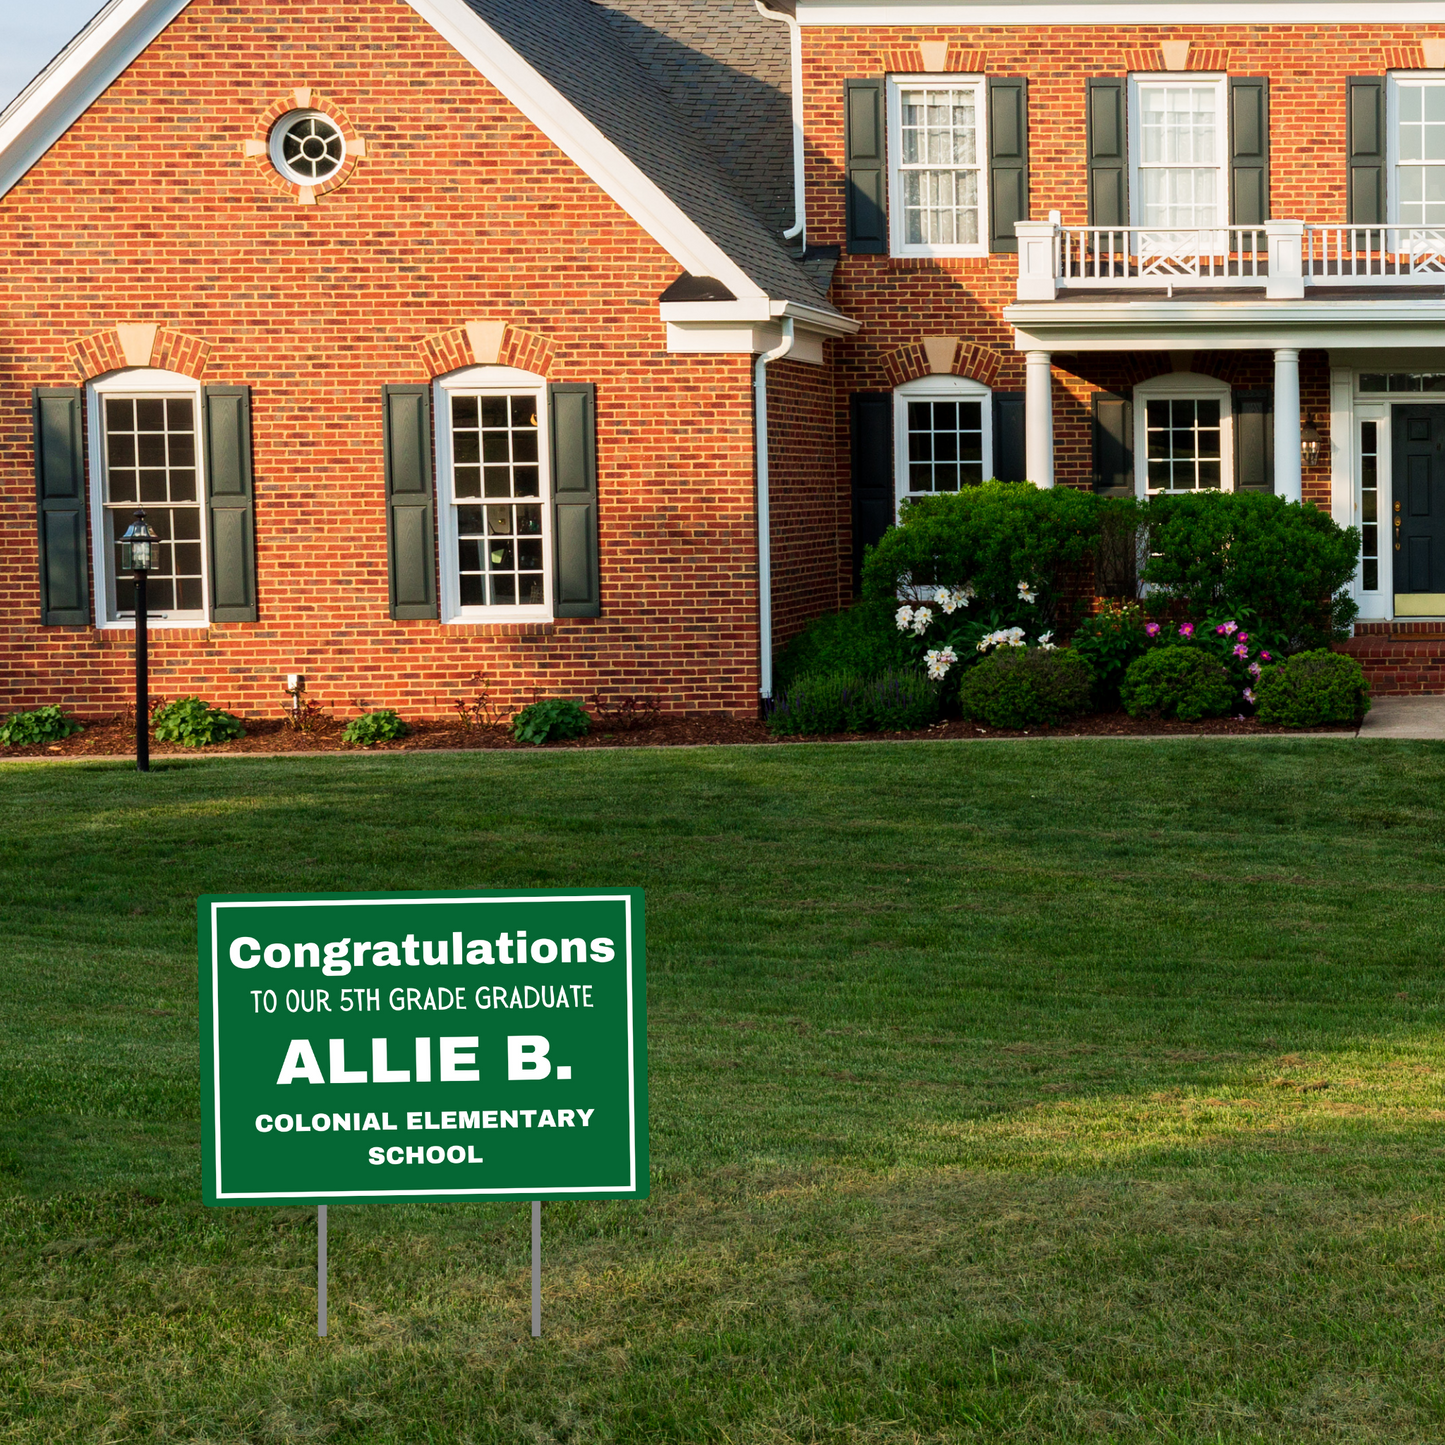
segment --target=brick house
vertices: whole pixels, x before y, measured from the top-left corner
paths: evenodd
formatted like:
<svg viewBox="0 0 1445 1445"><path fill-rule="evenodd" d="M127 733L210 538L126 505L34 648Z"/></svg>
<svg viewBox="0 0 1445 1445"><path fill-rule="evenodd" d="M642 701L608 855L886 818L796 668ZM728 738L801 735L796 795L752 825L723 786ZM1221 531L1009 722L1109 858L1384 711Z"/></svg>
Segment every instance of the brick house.
<svg viewBox="0 0 1445 1445"><path fill-rule="evenodd" d="M1358 649L1387 689L1445 685L1445 405L1445 197L1445 10L1424 0L1164 4L1021 0L528 0L366 0L324 12L270 0L115 0L0 117L0 280L8 326L0 433L6 468L0 707L62 701L81 713L114 710L127 695L132 619L112 540L139 500L168 541L154 596L157 687L264 714L295 671L323 703L437 713L480 671L500 698L657 693L669 708L751 713L771 689L771 653L810 617L848 602L860 554L909 496L996 475L1128 494L1197 487L1270 488L1363 528Z"/></svg>

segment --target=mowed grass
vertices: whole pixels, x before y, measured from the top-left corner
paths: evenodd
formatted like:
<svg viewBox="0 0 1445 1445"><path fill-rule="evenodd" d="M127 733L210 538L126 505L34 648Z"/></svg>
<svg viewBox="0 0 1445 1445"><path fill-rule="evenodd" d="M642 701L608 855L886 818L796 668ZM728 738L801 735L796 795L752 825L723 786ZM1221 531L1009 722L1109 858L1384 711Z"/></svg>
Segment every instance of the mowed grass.
<svg viewBox="0 0 1445 1445"><path fill-rule="evenodd" d="M8 766L0 771L0 1441L345 1442L1437 1441L1445 1436L1442 969L1445 747L1346 740L982 744L171 762L144 778L116 766ZM646 1203L549 1204L545 1211L545 1337L530 1340L525 1204L332 1208L331 1337L315 1338L313 1211L204 1210L200 1197L194 901L199 892L624 885L648 889L652 1195Z"/></svg>

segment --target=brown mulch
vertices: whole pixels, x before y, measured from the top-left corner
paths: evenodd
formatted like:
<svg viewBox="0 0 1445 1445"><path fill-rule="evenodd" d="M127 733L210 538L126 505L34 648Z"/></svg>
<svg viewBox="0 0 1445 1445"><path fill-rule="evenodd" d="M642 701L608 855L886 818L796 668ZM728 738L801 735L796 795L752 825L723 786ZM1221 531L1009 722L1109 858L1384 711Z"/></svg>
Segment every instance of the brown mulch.
<svg viewBox="0 0 1445 1445"><path fill-rule="evenodd" d="M729 744L781 745L794 742L947 739L1114 736L1174 736L1291 734L1294 730L1265 725L1254 719L1219 718L1192 723L1135 719L1123 713L1088 715L1056 729L1001 730L959 720L947 720L927 729L910 732L829 735L825 738L776 738L758 720L733 719L719 714L666 715L630 728L611 729L599 724L586 738L547 745L550 750L640 746L687 746ZM275 754L322 752L388 752L442 750L533 750L531 745L514 742L506 725L480 726L468 730L451 721L417 721L408 738L363 749L342 742L343 721L323 719L307 731L296 730L277 719L245 719L245 737L199 750L151 740L151 755ZM134 754L134 724L126 717L89 721L84 731L56 744L2 749L0 757L98 757ZM1350 734L1357 730L1350 724L1314 730Z"/></svg>

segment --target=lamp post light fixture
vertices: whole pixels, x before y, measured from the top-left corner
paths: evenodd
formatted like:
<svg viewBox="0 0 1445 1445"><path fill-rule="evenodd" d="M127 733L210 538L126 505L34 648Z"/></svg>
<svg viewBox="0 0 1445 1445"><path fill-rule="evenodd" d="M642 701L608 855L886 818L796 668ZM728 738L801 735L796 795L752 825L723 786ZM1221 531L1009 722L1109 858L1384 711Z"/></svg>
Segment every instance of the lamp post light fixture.
<svg viewBox="0 0 1445 1445"><path fill-rule="evenodd" d="M1322 444L1321 434L1315 426L1312 411L1308 416L1305 424L1301 431L1301 459L1305 468L1313 468L1318 462Z"/></svg>
<svg viewBox="0 0 1445 1445"><path fill-rule="evenodd" d="M120 567L133 573L135 594L136 738L137 771L149 771L148 722L149 709L148 684L147 573L156 563L156 544L160 539L147 523L143 509L137 509L132 524L120 539Z"/></svg>

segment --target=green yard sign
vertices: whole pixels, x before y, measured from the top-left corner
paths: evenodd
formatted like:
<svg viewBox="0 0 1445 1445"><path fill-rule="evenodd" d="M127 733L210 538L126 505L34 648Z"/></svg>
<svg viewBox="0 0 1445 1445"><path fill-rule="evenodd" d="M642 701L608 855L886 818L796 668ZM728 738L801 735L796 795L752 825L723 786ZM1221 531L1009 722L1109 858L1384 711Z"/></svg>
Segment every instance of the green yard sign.
<svg viewBox="0 0 1445 1445"><path fill-rule="evenodd" d="M205 1203L212 1205L414 1200L643 1198L648 1192L644 922L641 890L204 896L198 906Z"/></svg>

